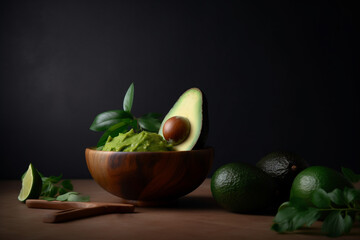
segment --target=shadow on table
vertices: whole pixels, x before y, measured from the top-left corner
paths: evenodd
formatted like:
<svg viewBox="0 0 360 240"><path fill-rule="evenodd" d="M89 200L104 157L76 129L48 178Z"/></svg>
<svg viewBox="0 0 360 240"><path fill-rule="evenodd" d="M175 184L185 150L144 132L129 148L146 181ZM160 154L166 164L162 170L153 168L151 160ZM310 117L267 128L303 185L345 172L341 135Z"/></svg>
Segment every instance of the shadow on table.
<svg viewBox="0 0 360 240"><path fill-rule="evenodd" d="M162 208L167 208L188 209L213 209L220 208L220 207L215 201L212 197L206 196L185 196L162 206L159 207Z"/></svg>
<svg viewBox="0 0 360 240"><path fill-rule="evenodd" d="M186 196L170 202L166 204L158 206L155 207L158 208L190 209L220 209L226 211L227 211L218 204L213 197L209 196ZM271 208L257 212L239 213L232 212L235 214L245 214L254 215L271 216L275 216L276 212L277 209Z"/></svg>

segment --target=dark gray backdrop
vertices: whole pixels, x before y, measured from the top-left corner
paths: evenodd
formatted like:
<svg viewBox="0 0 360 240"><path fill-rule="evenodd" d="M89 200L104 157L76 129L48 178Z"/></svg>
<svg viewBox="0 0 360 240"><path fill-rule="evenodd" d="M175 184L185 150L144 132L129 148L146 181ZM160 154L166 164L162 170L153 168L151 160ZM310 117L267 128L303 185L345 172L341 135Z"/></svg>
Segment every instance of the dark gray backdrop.
<svg viewBox="0 0 360 240"><path fill-rule="evenodd" d="M84 148L95 145L100 135L89 130L94 117L102 111L122 108L122 99L131 82L135 82L135 97L133 112L138 116L150 111L166 114L182 92L192 87L199 87L206 94L209 103L210 125L208 144L215 147L216 155L212 172L222 164L237 161L255 163L267 153L276 150L295 151L313 165L322 164L339 170L341 166L359 169L359 90L355 85L355 70L359 70L355 50L359 40L356 36L359 26L354 24L355 6L347 1L314 1L310 3L286 1L190 1L0 1L1 32L1 79L0 86L1 178L19 178L31 161L45 176L63 173L66 178L90 178L84 158Z"/></svg>

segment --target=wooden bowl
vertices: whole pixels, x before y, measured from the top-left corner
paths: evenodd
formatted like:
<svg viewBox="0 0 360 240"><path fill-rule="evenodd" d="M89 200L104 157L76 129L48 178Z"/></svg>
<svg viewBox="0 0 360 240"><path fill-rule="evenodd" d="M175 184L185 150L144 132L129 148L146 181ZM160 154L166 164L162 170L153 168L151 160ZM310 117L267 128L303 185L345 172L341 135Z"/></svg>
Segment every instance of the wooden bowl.
<svg viewBox="0 0 360 240"><path fill-rule="evenodd" d="M199 150L185 151L157 152L121 152L99 151L92 148L86 148L85 156L88 168L94 180L103 188L107 191L121 198L125 202L134 204L140 206L153 206L162 204L178 198L191 192L197 188L206 178L211 168L214 154L213 148L207 148Z"/></svg>

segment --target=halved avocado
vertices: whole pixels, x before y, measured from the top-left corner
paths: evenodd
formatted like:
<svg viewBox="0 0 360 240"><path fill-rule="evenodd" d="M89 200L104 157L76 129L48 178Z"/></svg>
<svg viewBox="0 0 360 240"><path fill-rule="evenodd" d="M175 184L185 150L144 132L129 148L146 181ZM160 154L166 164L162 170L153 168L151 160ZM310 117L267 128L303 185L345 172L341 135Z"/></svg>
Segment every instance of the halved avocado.
<svg viewBox="0 0 360 240"><path fill-rule="evenodd" d="M163 127L166 121L170 118L176 116L183 117L188 119L190 123L190 132L187 138L183 142L179 144L174 146L175 151L188 151L194 149L199 149L204 147L206 140L208 132L208 121L207 102L205 97L199 88L191 88L183 93L179 98L174 105L170 110L163 120L159 130L159 135L163 136Z"/></svg>

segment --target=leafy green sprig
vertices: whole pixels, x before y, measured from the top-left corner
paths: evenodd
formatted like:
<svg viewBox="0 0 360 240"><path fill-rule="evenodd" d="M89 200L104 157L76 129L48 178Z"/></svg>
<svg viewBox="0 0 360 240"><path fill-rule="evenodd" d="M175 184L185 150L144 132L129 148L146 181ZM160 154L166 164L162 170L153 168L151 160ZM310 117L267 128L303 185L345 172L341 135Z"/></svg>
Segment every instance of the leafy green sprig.
<svg viewBox="0 0 360 240"><path fill-rule="evenodd" d="M337 237L349 233L355 221L360 221L360 190L346 187L342 190L336 189L328 193L322 189L317 189L313 194L311 199L313 206L309 206L303 199L292 199L281 207L280 208L274 219L274 223L271 228L273 230L280 233L295 231L305 226L309 227L316 221L320 219L324 219L322 226L322 230L328 237ZM359 181L360 177L351 170L346 168L342 168L342 172L350 181L355 182Z"/></svg>
<svg viewBox="0 0 360 240"><path fill-rule="evenodd" d="M101 113L96 116L91 126L90 125L90 130L98 132L104 132L97 144L97 146L100 150L102 148L109 136L114 137L120 133L124 133L131 129L137 132L144 130L151 132L158 132L161 124L161 114L155 113L149 113L137 118L131 113L133 103L134 95L134 84L132 83L128 89L125 95L123 102L123 110L112 110Z"/></svg>
<svg viewBox="0 0 360 240"><path fill-rule="evenodd" d="M325 217L322 227L322 231L331 237L337 237L349 233L354 221L359 220L360 208L360 190L349 188L344 188L344 190L336 189L331 192L327 193L322 189L317 189L312 196L312 201L313 207L309 207L305 201L301 199L292 199L287 206L279 210L275 217L274 222L271 228L273 230L281 233L290 231L294 231L304 226L310 227L314 222L320 219L320 217Z"/></svg>
<svg viewBox="0 0 360 240"><path fill-rule="evenodd" d="M58 175L60 176L55 176L45 177L38 171L41 177L42 181L42 190L39 198L44 200L53 201L55 200L60 201L78 201L85 202L90 201L90 197L81 195L77 192L72 191L74 190L73 186L70 180L68 179L62 179L62 174Z"/></svg>
<svg viewBox="0 0 360 240"><path fill-rule="evenodd" d="M73 190L73 186L70 180L66 179L62 181L62 174L58 175L60 176L55 176L45 177L41 174L40 174L43 183L42 187L42 191L40 195L42 198L49 197L53 197L59 195L61 195Z"/></svg>

